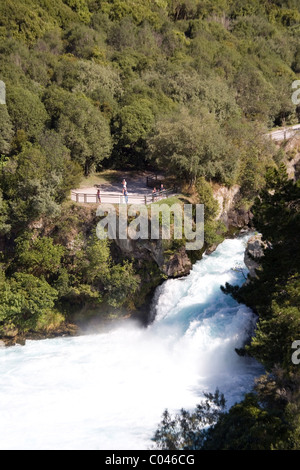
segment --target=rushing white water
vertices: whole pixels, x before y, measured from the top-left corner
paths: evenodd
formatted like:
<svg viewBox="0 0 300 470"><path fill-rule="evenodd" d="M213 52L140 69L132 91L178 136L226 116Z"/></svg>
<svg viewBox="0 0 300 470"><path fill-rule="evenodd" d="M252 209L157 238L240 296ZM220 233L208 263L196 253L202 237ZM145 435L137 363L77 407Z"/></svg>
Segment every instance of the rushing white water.
<svg viewBox="0 0 300 470"><path fill-rule="evenodd" d="M240 285L244 280L242 273L232 269L238 265L243 266L243 260L246 238L227 240L211 255L196 263L190 275L183 279L166 281L157 291L156 320L147 328L141 328L130 322L109 332L92 334L73 338L62 338L39 341L28 341L25 345L0 350L0 449L90 449L121 450L149 449L152 444L151 439L165 408L173 411L183 408L191 409L200 401L204 391L214 392L217 387L224 393L229 406L242 399L244 393L251 389L255 377L261 373L260 365L251 360L237 356L234 348L242 346L244 340L255 324L255 318L250 310L222 293L219 287L227 282Z"/></svg>

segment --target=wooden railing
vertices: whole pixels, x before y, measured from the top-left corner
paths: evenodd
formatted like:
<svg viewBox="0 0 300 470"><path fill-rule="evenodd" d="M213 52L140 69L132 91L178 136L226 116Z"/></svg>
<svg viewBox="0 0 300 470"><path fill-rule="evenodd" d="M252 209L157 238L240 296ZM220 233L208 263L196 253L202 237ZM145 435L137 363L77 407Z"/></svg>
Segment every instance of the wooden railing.
<svg viewBox="0 0 300 470"><path fill-rule="evenodd" d="M82 193L80 192L72 191L71 193L71 197L75 202L80 203L94 203L94 204L98 203L98 198L97 194ZM114 193L106 193L100 195L101 201L101 202L106 203L111 202L116 203L120 203L120 198L124 197L120 194L121 195Z"/></svg>
<svg viewBox="0 0 300 470"><path fill-rule="evenodd" d="M292 126L288 126L280 129L274 130L268 133L267 136L271 139L275 140L276 141L284 141L292 138L297 135L300 131L300 125L299 124Z"/></svg>
<svg viewBox="0 0 300 470"><path fill-rule="evenodd" d="M156 174L151 174L147 176L146 181L147 187L153 188L156 187L160 187L163 182L163 180L158 178L158 175Z"/></svg>
<svg viewBox="0 0 300 470"><path fill-rule="evenodd" d="M171 189L167 189L167 190L160 191L156 191L156 192L146 196L146 204L153 203L157 202L163 199L166 199L172 195L176 194L175 193L175 191Z"/></svg>
<svg viewBox="0 0 300 470"><path fill-rule="evenodd" d="M169 189L161 191L157 191L154 193L142 195L132 194L129 193L128 196L127 203L132 204L144 204L146 205L157 202L161 200L169 197L176 192L172 189ZM82 192L71 191L71 198L74 202L79 203L90 203L97 204L99 203L97 194L81 193ZM125 197L121 194L111 193L101 193L100 196L101 203L105 203L120 204L126 203Z"/></svg>

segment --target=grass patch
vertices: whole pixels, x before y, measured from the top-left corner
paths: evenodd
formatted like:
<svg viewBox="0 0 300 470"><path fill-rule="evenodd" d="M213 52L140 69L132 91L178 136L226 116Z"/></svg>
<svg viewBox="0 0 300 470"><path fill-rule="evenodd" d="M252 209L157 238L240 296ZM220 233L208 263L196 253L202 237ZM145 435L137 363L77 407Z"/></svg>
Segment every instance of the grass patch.
<svg viewBox="0 0 300 470"><path fill-rule="evenodd" d="M182 205L184 203L183 198L183 196L179 196L181 195L177 196L172 196L165 199L162 199L153 203L153 204L158 205L167 204L165 205L171 206L174 204L178 204Z"/></svg>

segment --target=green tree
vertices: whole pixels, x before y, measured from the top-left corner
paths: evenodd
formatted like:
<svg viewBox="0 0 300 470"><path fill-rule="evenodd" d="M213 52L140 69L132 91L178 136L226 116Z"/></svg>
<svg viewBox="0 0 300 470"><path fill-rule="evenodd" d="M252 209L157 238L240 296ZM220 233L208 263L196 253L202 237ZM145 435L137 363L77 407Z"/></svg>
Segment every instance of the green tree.
<svg viewBox="0 0 300 470"><path fill-rule="evenodd" d="M74 10L75 10L79 17L81 21L85 23L89 23L90 22L91 14L88 7L86 0L63 0L64 3Z"/></svg>
<svg viewBox="0 0 300 470"><path fill-rule="evenodd" d="M0 316L0 330L4 331L8 326L17 328L21 332L25 332L36 327L39 317L46 314L51 310L55 308L55 303L57 299L57 293L45 280L37 278L31 274L17 273L9 280L2 284L0 292L1 299Z"/></svg>
<svg viewBox="0 0 300 470"><path fill-rule="evenodd" d="M7 110L7 107L4 105L0 105L0 154L8 155L10 153L11 147L11 143L13 136L13 128L11 120Z"/></svg>
<svg viewBox="0 0 300 470"><path fill-rule="evenodd" d="M81 165L86 175L99 166L104 159L109 157L111 152L112 144L109 124L102 114L85 96L70 93L58 88L53 88L48 91L45 96L45 105L53 120L55 128L61 137L64 144L71 152L72 159Z"/></svg>
<svg viewBox="0 0 300 470"><path fill-rule="evenodd" d="M24 130L30 139L34 139L38 138L44 129L49 118L44 106L37 95L28 90L18 86L12 86L8 83L7 92L7 106L15 131L20 130Z"/></svg>
<svg viewBox="0 0 300 470"><path fill-rule="evenodd" d="M69 195L71 190L79 186L82 176L82 169L78 162L74 162L71 158L71 151L64 145L62 137L58 133L53 130L49 131L48 130L40 136L38 143L42 151L45 155L49 172L48 175L55 186L55 199L58 203L62 203Z"/></svg>
<svg viewBox="0 0 300 470"><path fill-rule="evenodd" d="M207 428L215 424L224 412L225 402L224 396L217 390L214 394L204 393L205 399L201 404L197 405L194 411L190 412L183 409L173 417L167 409L163 414L162 420L152 439L155 443L156 449L167 450L201 450L206 439L207 435Z"/></svg>
<svg viewBox="0 0 300 470"><path fill-rule="evenodd" d="M57 275L59 271L64 253L64 248L60 245L53 245L53 239L49 237L43 237L31 240L29 236L25 237L24 236L16 240L17 247L16 248L16 255L15 262L16 266L22 266L22 270L34 275L39 278L43 276L47 281Z"/></svg>
<svg viewBox="0 0 300 470"><path fill-rule="evenodd" d="M3 235L9 233L11 227L10 226L8 222L8 208L7 204L3 199L2 192L0 189L0 235Z"/></svg>
<svg viewBox="0 0 300 470"><path fill-rule="evenodd" d="M123 156L123 161L131 155L132 164L134 161L132 157L135 157L136 163L139 167L143 163L145 150L145 140L153 128L155 116L154 117L153 103L148 99L137 99L121 108L115 120L113 128L114 136L117 143L114 153L122 152L125 158Z"/></svg>
<svg viewBox="0 0 300 470"><path fill-rule="evenodd" d="M141 24L143 21L147 21L154 25L157 29L161 24L162 20L161 16L166 17L163 15L166 4L165 0L117 0L109 0L107 1L101 2L101 8L103 12L108 14L110 19L117 22L126 17L132 17L137 24Z"/></svg>
<svg viewBox="0 0 300 470"><path fill-rule="evenodd" d="M115 308L119 308L133 301L141 280L136 274L133 266L131 262L127 261L120 263L113 262L110 250L110 242L106 239L99 239L94 235L89 238L86 244L84 251L77 251L73 260L72 259L73 290L71 294L84 303L93 303L103 301Z"/></svg>
<svg viewBox="0 0 300 470"><path fill-rule="evenodd" d="M202 177L197 180L195 187L198 195L198 199L199 203L204 205L204 239L208 246L210 246L223 240L223 236L226 232L226 227L216 219L218 214L220 210L218 202L214 197L212 188L210 184L206 181L204 177Z"/></svg>
<svg viewBox="0 0 300 470"><path fill-rule="evenodd" d="M138 288L140 283L140 279L136 274L133 265L129 261L125 261L121 264L117 264L112 266L108 277L105 284L104 288L106 292L106 299L108 304L115 308L119 308L126 304L130 304L133 300Z"/></svg>
<svg viewBox="0 0 300 470"><path fill-rule="evenodd" d="M107 239L101 240L94 236L88 241L85 251L85 255L83 259L82 270L84 282L88 284L99 285L107 283L107 278L109 275L111 263L110 245Z"/></svg>
<svg viewBox="0 0 300 470"><path fill-rule="evenodd" d="M279 366L292 371L296 369L291 360L291 343L300 335L300 326L299 289L300 285L299 280L300 265L299 236L300 220L299 215L300 185L288 179L285 169L282 165L279 169L273 169L268 172L266 188L262 192L253 207L254 217L253 221L257 230L261 232L266 245L263 256L260 260L260 268L257 272L257 277L240 288L228 287L227 292L232 293L237 300L250 306L258 313L259 317L255 334L250 344L246 346L246 351L253 356L269 370Z"/></svg>
<svg viewBox="0 0 300 470"><path fill-rule="evenodd" d="M77 57L84 59L97 59L98 56L101 49L104 45L101 37L98 32L87 26L82 24L76 23L69 28L64 34L66 41L66 51L72 54ZM101 46L99 50L100 44Z"/></svg>
<svg viewBox="0 0 300 470"><path fill-rule="evenodd" d="M100 110L106 113L109 112L109 118L113 115L118 108L118 104L123 93L123 86L120 78L120 74L110 66L106 66L86 60L76 60L72 57L67 57L60 61L55 70L55 79L57 84L62 87L77 94L84 95L93 100L94 104L100 108Z"/></svg>
<svg viewBox="0 0 300 470"><path fill-rule="evenodd" d="M235 87L237 91L237 101L248 120L255 120L267 123L267 125L272 125L278 111L277 104L277 98L276 91L272 84L267 81L263 74L255 66L250 64L247 62L240 70L235 79Z"/></svg>
<svg viewBox="0 0 300 470"><path fill-rule="evenodd" d="M215 178L222 181L226 173L230 177L226 171L226 167L230 152L230 146L214 116L208 112L197 116L184 110L174 116L157 122L154 133L148 139L149 156L160 168L165 169L172 174L176 174L179 180L188 182L193 185L197 178L201 176L208 178Z"/></svg>
<svg viewBox="0 0 300 470"><path fill-rule="evenodd" d="M58 214L60 210L56 197L57 180L49 172L50 168L45 155L40 149L30 144L26 144L21 152L17 155L9 160L4 169L5 192L8 199L8 204L11 224L15 229L26 226L30 221L35 220L41 217L52 217Z"/></svg>
<svg viewBox="0 0 300 470"><path fill-rule="evenodd" d="M288 429L283 420L275 413L270 412L270 410L266 409L259 403L258 398L255 394L247 394L244 400L240 403L234 405L228 412L221 415L217 423L209 429L206 440L201 450L272 450L284 437L287 433Z"/></svg>

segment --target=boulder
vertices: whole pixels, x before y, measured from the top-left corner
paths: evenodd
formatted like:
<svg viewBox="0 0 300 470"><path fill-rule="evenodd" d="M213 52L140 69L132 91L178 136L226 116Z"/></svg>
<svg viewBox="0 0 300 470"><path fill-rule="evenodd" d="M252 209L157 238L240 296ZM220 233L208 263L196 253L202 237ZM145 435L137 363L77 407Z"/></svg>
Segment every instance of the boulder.
<svg viewBox="0 0 300 470"><path fill-rule="evenodd" d="M250 238L249 238L245 252L244 259L245 264L249 271L249 277L253 278L257 277L256 271L260 266L260 260L264 255L264 250L266 246L265 242L263 242L261 234L256 234Z"/></svg>

